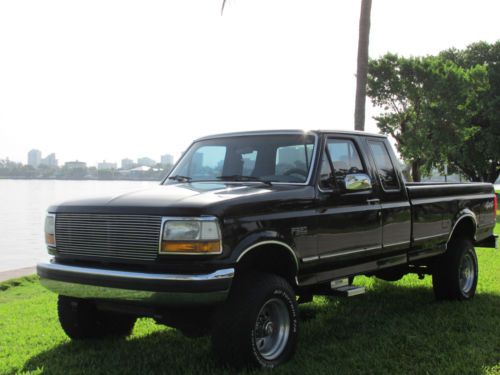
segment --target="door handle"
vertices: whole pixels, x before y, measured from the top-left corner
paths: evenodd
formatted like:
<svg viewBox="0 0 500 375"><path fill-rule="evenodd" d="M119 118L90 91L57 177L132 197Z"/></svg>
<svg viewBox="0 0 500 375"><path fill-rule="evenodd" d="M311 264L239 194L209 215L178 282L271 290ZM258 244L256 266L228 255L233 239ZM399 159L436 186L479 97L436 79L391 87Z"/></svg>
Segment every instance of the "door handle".
<svg viewBox="0 0 500 375"><path fill-rule="evenodd" d="M367 199L366 203L367 202L369 204L376 204L380 203L380 199L376 198L374 199Z"/></svg>

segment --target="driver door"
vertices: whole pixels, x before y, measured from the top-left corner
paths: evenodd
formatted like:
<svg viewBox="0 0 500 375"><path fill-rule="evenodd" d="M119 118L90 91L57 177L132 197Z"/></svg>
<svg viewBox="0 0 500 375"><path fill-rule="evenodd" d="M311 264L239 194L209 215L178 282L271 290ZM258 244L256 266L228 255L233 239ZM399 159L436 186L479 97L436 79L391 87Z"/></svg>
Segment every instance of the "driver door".
<svg viewBox="0 0 500 375"><path fill-rule="evenodd" d="M366 190L352 191L344 189L346 174L361 174L370 175L366 160L355 138L341 137L329 137L326 141L319 184L318 203L318 254L323 263L331 262L333 268L348 267L354 264L359 264L362 259L368 261L380 255L382 235L381 220L381 208L377 191L372 188Z"/></svg>

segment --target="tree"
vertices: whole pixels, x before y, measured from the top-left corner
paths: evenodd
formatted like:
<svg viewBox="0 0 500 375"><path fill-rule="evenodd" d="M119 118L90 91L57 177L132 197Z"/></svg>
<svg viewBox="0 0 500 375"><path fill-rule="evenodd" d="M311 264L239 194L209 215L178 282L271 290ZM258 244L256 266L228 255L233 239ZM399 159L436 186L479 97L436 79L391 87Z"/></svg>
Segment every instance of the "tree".
<svg viewBox="0 0 500 375"><path fill-rule="evenodd" d="M479 130L474 120L476 115L478 98L488 87L486 69L479 65L466 70L449 60L430 56L422 58L404 58L390 53L379 59L370 61L368 80L368 94L375 105L384 108L382 114L375 118L379 128L383 133L392 135L396 141L398 150L405 161L411 163L413 181L420 181L421 172L428 173L434 166L443 169L445 164L452 163L462 144L472 138Z"/></svg>
<svg viewBox="0 0 500 375"><path fill-rule="evenodd" d="M365 120L366 91L367 83L368 64L369 56L369 43L371 8L372 0L362 0L361 6L359 26L359 32L358 47L356 85L355 110L355 130L364 130Z"/></svg>
<svg viewBox="0 0 500 375"><path fill-rule="evenodd" d="M500 170L500 40L495 43L491 44L484 42L473 43L464 50L450 49L442 52L438 55L443 59L452 61L463 68L468 69L478 66L483 66L487 71L489 87L480 94L473 122L480 128L472 137L462 144L453 158L456 165L473 180L494 182L498 177Z"/></svg>

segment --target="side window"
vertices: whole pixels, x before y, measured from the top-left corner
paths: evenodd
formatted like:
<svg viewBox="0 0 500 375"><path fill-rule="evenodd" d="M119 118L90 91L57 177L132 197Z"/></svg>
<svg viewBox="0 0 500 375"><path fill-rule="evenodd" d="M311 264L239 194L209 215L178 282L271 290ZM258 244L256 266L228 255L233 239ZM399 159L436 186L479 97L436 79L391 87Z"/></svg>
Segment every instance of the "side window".
<svg viewBox="0 0 500 375"><path fill-rule="evenodd" d="M368 141L369 146L372 154L381 180L382 186L384 190L399 190L399 183L397 178L395 169L393 165L388 152L383 142L375 141Z"/></svg>
<svg viewBox="0 0 500 375"><path fill-rule="evenodd" d="M361 173L365 173L365 171L357 150L353 142L347 139L328 139L327 146L322 159L322 163L320 173L320 186L323 188L331 188L332 181L331 176L334 175L334 181L343 182L347 174ZM333 166L333 174L327 156L327 152L329 153Z"/></svg>
<svg viewBox="0 0 500 375"><path fill-rule="evenodd" d="M327 148L330 155L333 166L336 179L343 179L347 174L360 173L364 172L364 169L361 160L354 144L351 140L337 139L330 139L327 144Z"/></svg>

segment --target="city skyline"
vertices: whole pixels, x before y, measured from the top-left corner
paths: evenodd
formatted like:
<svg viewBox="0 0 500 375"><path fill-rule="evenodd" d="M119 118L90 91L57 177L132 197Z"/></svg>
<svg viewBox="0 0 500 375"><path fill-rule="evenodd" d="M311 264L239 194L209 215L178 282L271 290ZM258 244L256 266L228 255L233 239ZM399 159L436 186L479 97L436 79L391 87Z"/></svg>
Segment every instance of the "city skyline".
<svg viewBox="0 0 500 375"><path fill-rule="evenodd" d="M14 160L8 157L5 160L35 167L39 167L41 165L52 167L59 167L59 161L61 165L73 162L84 162L89 167L95 167L98 169L129 169L138 166L146 166L151 167L157 164L169 165L173 165L177 159L170 153L163 153L158 159L154 159L147 156L136 157L135 160L128 157L121 158L117 161L109 161L104 159L94 164L88 162L84 160L67 160L61 161L56 158L56 153L50 153L43 159L43 153L38 149L31 149L27 152L26 161ZM126 165L124 168L124 161Z"/></svg>

